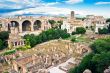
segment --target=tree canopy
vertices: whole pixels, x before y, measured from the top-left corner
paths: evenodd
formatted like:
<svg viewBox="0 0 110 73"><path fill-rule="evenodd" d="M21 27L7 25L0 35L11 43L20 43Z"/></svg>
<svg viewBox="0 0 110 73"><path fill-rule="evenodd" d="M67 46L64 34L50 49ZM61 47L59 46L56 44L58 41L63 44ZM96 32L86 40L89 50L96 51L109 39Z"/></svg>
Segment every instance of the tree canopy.
<svg viewBox="0 0 110 73"><path fill-rule="evenodd" d="M99 39L93 42L90 46L93 51L91 51L93 52L89 54L84 57L79 65L74 68L70 69L69 73L84 73L82 72L86 69L88 69L92 71L92 73L103 73L105 69L107 69L110 65L110 36L109 38Z"/></svg>
<svg viewBox="0 0 110 73"><path fill-rule="evenodd" d="M31 48L32 47L33 47L38 44L44 42L55 39L59 39L60 38L64 39L70 37L70 33L69 35L65 30L57 29L48 29L50 30L44 31L42 33L37 36L33 34L29 35L29 34L24 36L24 38L29 40Z"/></svg>
<svg viewBox="0 0 110 73"><path fill-rule="evenodd" d="M109 17L106 21L106 22L110 22L110 18Z"/></svg>
<svg viewBox="0 0 110 73"><path fill-rule="evenodd" d="M99 28L98 31L99 34L110 34L110 23L107 28L102 28L104 29Z"/></svg>
<svg viewBox="0 0 110 73"><path fill-rule="evenodd" d="M3 32L0 32L0 50L1 50L7 47L7 40L9 37L9 32L5 31L1 31Z"/></svg>

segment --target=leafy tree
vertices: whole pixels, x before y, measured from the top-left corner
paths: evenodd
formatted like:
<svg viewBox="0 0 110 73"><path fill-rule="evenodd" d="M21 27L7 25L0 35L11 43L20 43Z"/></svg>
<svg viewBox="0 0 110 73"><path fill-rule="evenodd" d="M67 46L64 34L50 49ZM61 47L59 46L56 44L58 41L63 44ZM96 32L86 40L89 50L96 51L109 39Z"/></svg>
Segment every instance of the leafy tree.
<svg viewBox="0 0 110 73"><path fill-rule="evenodd" d="M96 40L93 44L90 45L92 46L90 46L95 53L98 53L110 51L110 38L105 38L107 39L100 39Z"/></svg>
<svg viewBox="0 0 110 73"><path fill-rule="evenodd" d="M70 69L69 73L84 73L82 72L86 69L94 70L94 67L91 66L94 66L94 63L92 63L92 58L94 55L95 54L91 53L90 54L85 56L81 62L79 66L77 66L73 69Z"/></svg>
<svg viewBox="0 0 110 73"><path fill-rule="evenodd" d="M108 33L110 33L110 25L109 23L108 29Z"/></svg>
<svg viewBox="0 0 110 73"><path fill-rule="evenodd" d="M9 32L5 31L1 31L3 32L0 32L0 39L5 40L7 40L9 37Z"/></svg>
<svg viewBox="0 0 110 73"><path fill-rule="evenodd" d="M72 69L70 69L69 73L84 73L82 72L86 69L90 69L92 72L93 73L103 73L105 69L107 69L110 65L110 36L109 38L99 39L92 43L94 44L91 44L91 47L93 51L93 52L88 55L85 56L82 60L80 64L76 67Z"/></svg>
<svg viewBox="0 0 110 73"><path fill-rule="evenodd" d="M72 34L73 35L75 35L77 33L73 31Z"/></svg>
<svg viewBox="0 0 110 73"><path fill-rule="evenodd" d="M94 61L96 64L96 69L97 73L104 73L102 72L110 66L110 52L105 52L107 53L104 52L100 54L95 54L95 56L93 56L92 61Z"/></svg>
<svg viewBox="0 0 110 73"><path fill-rule="evenodd" d="M51 23L52 28L54 28L56 23L56 21L54 20L49 20L50 25Z"/></svg>
<svg viewBox="0 0 110 73"><path fill-rule="evenodd" d="M76 33L79 34L85 34L86 30L85 28L81 27L77 27L76 29Z"/></svg>
<svg viewBox="0 0 110 73"><path fill-rule="evenodd" d="M100 29L99 27L98 32L100 34L108 34L108 29L106 28Z"/></svg>
<svg viewBox="0 0 110 73"><path fill-rule="evenodd" d="M5 31L1 31L3 32L0 32L0 42L2 46L1 48L0 46L0 50L1 50L7 47L8 46L7 41L7 40L9 37L9 32Z"/></svg>
<svg viewBox="0 0 110 73"><path fill-rule="evenodd" d="M110 18L106 20L106 22L110 22Z"/></svg>
<svg viewBox="0 0 110 73"><path fill-rule="evenodd" d="M4 49L3 48L3 42L0 38L0 50Z"/></svg>
<svg viewBox="0 0 110 73"><path fill-rule="evenodd" d="M60 38L64 39L70 37L70 33L69 35L65 30L57 29L50 29L46 31L44 31L40 34L36 36L32 34L30 35L26 35L25 34L24 39L28 40L29 43L31 47L33 47L38 44L44 42L55 39L59 39Z"/></svg>
<svg viewBox="0 0 110 73"><path fill-rule="evenodd" d="M61 28L61 26L63 23L63 21L57 21L58 27Z"/></svg>

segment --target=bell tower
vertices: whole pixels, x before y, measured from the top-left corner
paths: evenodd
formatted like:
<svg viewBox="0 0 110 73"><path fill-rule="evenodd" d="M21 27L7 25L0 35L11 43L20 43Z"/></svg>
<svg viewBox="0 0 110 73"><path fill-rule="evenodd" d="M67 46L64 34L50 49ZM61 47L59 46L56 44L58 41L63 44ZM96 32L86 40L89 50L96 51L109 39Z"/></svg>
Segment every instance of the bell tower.
<svg viewBox="0 0 110 73"><path fill-rule="evenodd" d="M74 11L71 11L70 19L74 19L75 13Z"/></svg>

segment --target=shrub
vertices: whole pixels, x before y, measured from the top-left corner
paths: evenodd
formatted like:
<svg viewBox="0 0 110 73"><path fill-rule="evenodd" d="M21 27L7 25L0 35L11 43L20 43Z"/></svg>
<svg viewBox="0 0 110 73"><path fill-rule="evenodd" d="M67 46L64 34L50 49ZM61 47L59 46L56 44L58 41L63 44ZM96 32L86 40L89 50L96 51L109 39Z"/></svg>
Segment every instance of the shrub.
<svg viewBox="0 0 110 73"><path fill-rule="evenodd" d="M38 44L44 42L55 39L59 39L60 38L64 39L70 37L70 36L69 32L68 34L66 30L56 29L50 29L46 31L44 31L40 34L38 36L32 35L34 34L29 35L25 35L24 38L25 39L27 40L28 44L30 44L31 47L33 47Z"/></svg>
<svg viewBox="0 0 110 73"><path fill-rule="evenodd" d="M9 50L5 52L4 51L3 55L8 55L13 54L17 51L15 50Z"/></svg>
<svg viewBox="0 0 110 73"><path fill-rule="evenodd" d="M77 33L73 31L72 34L73 35L75 35Z"/></svg>
<svg viewBox="0 0 110 73"><path fill-rule="evenodd" d="M82 27L77 27L76 29L76 33L79 34L85 34L86 33L86 29Z"/></svg>
<svg viewBox="0 0 110 73"><path fill-rule="evenodd" d="M98 32L100 34L108 34L108 29L106 28L100 29L99 27Z"/></svg>
<svg viewBox="0 0 110 73"><path fill-rule="evenodd" d="M70 69L69 73L84 73L82 72L86 69L90 69L92 72L93 73L103 73L105 69L107 69L110 65L110 36L109 38L99 39L92 43L94 44L91 45L92 51L93 49L92 53L89 54L84 57L79 65L72 69Z"/></svg>
<svg viewBox="0 0 110 73"><path fill-rule="evenodd" d="M72 37L71 41L74 42L76 41L76 37Z"/></svg>

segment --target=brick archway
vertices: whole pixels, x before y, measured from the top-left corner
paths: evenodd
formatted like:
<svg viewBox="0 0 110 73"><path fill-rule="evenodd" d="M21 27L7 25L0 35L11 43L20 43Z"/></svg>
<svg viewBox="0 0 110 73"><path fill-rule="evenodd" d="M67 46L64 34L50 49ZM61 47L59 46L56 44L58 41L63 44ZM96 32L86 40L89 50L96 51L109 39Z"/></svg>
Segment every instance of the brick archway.
<svg viewBox="0 0 110 73"><path fill-rule="evenodd" d="M33 25L33 29L36 30L42 29L41 28L42 22L40 20L36 20Z"/></svg>
<svg viewBox="0 0 110 73"><path fill-rule="evenodd" d="M19 22L15 21L11 21L10 23L12 24L9 26L17 28L17 31L19 31Z"/></svg>
<svg viewBox="0 0 110 73"><path fill-rule="evenodd" d="M22 22L22 31L31 31L31 22L28 20L26 20Z"/></svg>

